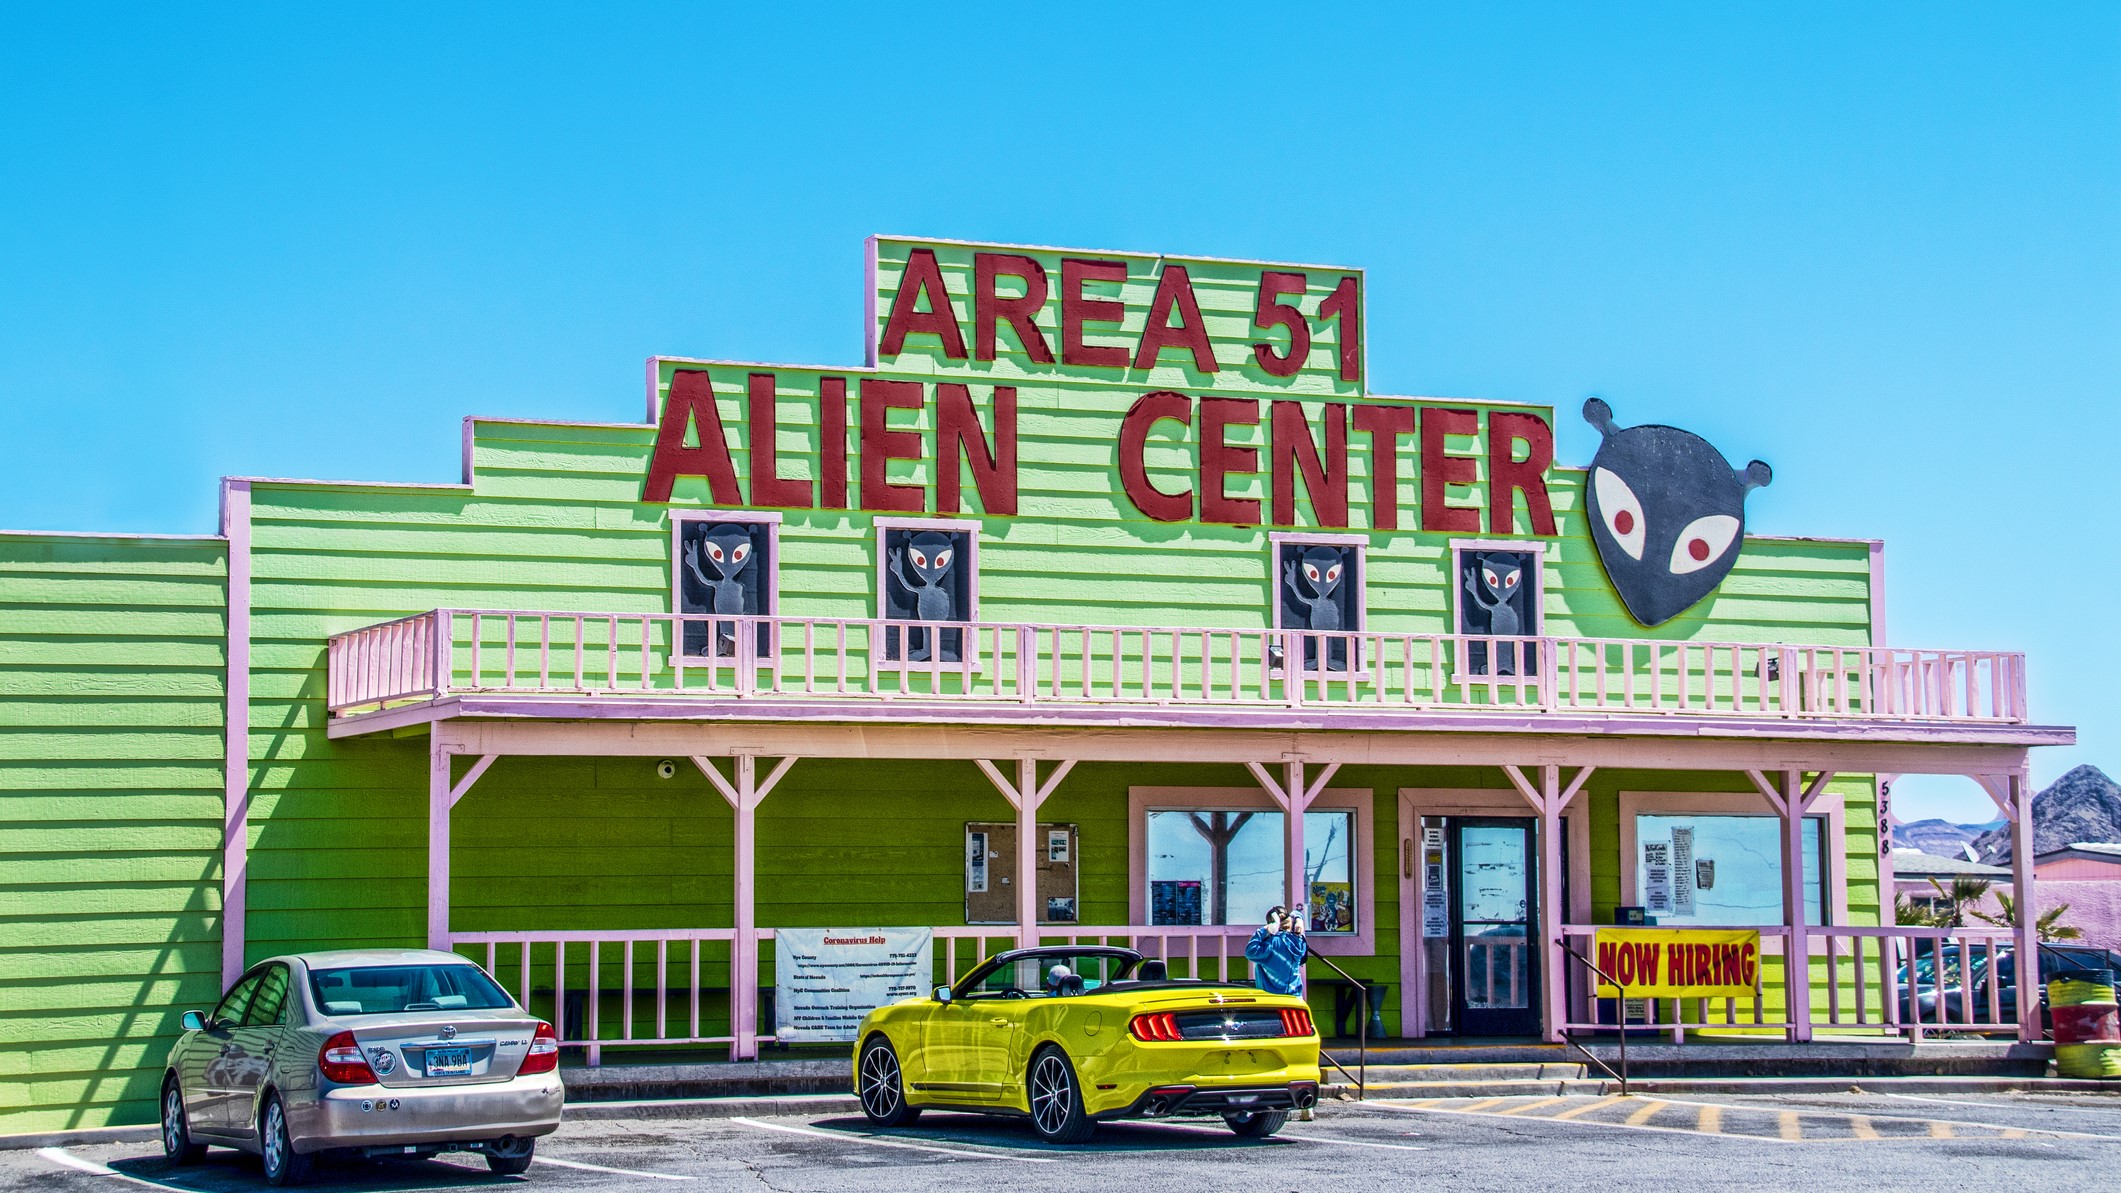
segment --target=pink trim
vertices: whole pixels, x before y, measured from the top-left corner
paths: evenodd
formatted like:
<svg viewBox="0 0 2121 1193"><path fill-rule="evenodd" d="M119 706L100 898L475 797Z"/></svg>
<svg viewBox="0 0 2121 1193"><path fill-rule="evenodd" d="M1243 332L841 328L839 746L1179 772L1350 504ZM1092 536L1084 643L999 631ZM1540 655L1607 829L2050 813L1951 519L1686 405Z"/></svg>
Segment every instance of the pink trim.
<svg viewBox="0 0 2121 1193"><path fill-rule="evenodd" d="M169 541L201 542L222 541L227 536L220 534L172 534L84 531L0 529L0 538L52 538Z"/></svg>
<svg viewBox="0 0 2121 1193"><path fill-rule="evenodd" d="M460 491L468 490L470 486L462 483L420 482L397 482L246 476L224 477L224 483L238 481L253 486L280 486L325 487L360 490L427 490Z"/></svg>
<svg viewBox="0 0 2121 1193"><path fill-rule="evenodd" d="M468 487L474 484L473 452L474 444L474 417L467 416L462 420L461 435L461 484Z"/></svg>
<svg viewBox="0 0 2121 1193"><path fill-rule="evenodd" d="M880 343L878 290L879 280L879 236L871 235L864 240L863 336L863 359L868 369L878 368Z"/></svg>
<svg viewBox="0 0 2121 1193"><path fill-rule="evenodd" d="M871 247L886 241L903 244L978 249L997 248L1039 253L1120 257L1155 263L1166 261L1220 265L1253 266L1272 269L1294 269L1328 271L1359 275L1365 273L1361 268L1317 263L1261 261L1256 260L1193 256L1124 250L1024 244L876 234L867 238Z"/></svg>
<svg viewBox="0 0 2121 1193"><path fill-rule="evenodd" d="M1129 787L1129 908L1137 924L1149 924L1146 815L1151 810L1244 809L1275 812L1289 816L1280 804L1259 787L1183 787L1139 786ZM1370 788L1327 788L1319 792L1307 809L1355 812L1356 838L1351 844L1351 872L1355 881L1358 916L1357 932L1350 934L1312 934L1309 938L1315 950L1326 955L1374 956L1375 952L1377 907L1375 861L1374 794ZM1172 925L1163 930L1181 931L1191 926ZM1247 929L1242 919L1231 929ZM1202 928L1212 930L1222 926L1207 925Z"/></svg>
<svg viewBox="0 0 2121 1193"><path fill-rule="evenodd" d="M1448 573L1446 585L1446 625L1456 634L1461 626L1463 593L1460 581L1462 553L1468 551L1493 551L1533 555L1532 578L1537 587L1528 605L1538 620L1529 637L1538 637L1546 624L1545 598L1548 588L1546 573L1547 561L1546 541L1537 539L1511 540L1472 538L1452 538L1448 544ZM1454 676L1455 680L1484 684L1489 677Z"/></svg>
<svg viewBox="0 0 2121 1193"><path fill-rule="evenodd" d="M1887 633L1886 579L1883 541L1874 540L1869 543L1868 558L1869 573L1868 604L1870 627L1870 644L1874 647L1885 647L1889 641Z"/></svg>
<svg viewBox="0 0 2121 1193"><path fill-rule="evenodd" d="M228 543L227 560L224 720L224 820L221 929L223 989L231 987L244 970L247 940L247 871L248 815L250 802L249 711L251 624L251 489L249 481L231 478L223 480L221 496L221 529Z"/></svg>
<svg viewBox="0 0 2121 1193"><path fill-rule="evenodd" d="M1372 539L1366 534L1270 532L1268 536L1268 585L1271 596L1268 626L1282 629L1283 586L1280 577L1281 547L1313 545L1354 548L1357 556L1359 590L1356 603L1358 625L1346 628L1348 632L1359 633L1369 624L1368 610L1369 568L1368 550ZM1363 671L1359 643L1350 642L1353 670ZM1309 673L1309 667L1299 669Z"/></svg>

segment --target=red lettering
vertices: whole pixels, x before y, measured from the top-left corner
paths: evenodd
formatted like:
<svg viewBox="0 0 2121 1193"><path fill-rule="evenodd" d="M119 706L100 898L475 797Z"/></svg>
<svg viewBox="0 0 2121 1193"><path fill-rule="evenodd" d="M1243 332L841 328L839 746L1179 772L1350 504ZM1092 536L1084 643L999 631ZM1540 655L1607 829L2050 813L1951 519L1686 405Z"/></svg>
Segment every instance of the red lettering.
<svg viewBox="0 0 2121 1193"><path fill-rule="evenodd" d="M1597 943L1598 967L1611 980L1617 984L1619 977L1620 963L1619 959L1620 951L1614 942L1602 940Z"/></svg>
<svg viewBox="0 0 2121 1193"><path fill-rule="evenodd" d="M1048 298L1048 277L1041 264L1028 256L1000 253L976 253L974 258L975 278L974 306L975 324L974 358L981 360L995 360L997 349L997 327L1004 323L1011 328L1029 359L1034 363L1053 364L1052 350L1034 321ZM1024 284L1025 293L1018 297L1001 297L997 292L996 280L1002 276L1015 277Z"/></svg>
<svg viewBox="0 0 2121 1193"><path fill-rule="evenodd" d="M812 504L812 487L810 481L781 477L779 469L777 437L776 379L773 373L753 373L748 376L747 437L751 505L755 506L809 508Z"/></svg>
<svg viewBox="0 0 2121 1193"><path fill-rule="evenodd" d="M1471 410L1425 407L1420 410L1419 434L1421 498L1421 529L1428 531L1475 533L1481 528L1478 508L1447 505L1446 498L1448 485L1471 485L1478 479L1475 459L1445 453L1446 435L1474 435L1478 429L1478 414Z"/></svg>
<svg viewBox="0 0 2121 1193"><path fill-rule="evenodd" d="M960 329L934 251L914 248L909 254L882 338L880 351L883 356L894 356L903 351L908 334L923 333L936 335L945 357L962 361L966 355ZM924 294L930 308L920 312L917 305Z"/></svg>
<svg viewBox="0 0 2121 1193"><path fill-rule="evenodd" d="M1646 985L1655 984L1661 946L1653 942L1638 942L1635 946L1637 952L1635 968L1637 984Z"/></svg>
<svg viewBox="0 0 2121 1193"><path fill-rule="evenodd" d="M1332 292L1320 305L1320 319L1339 318L1338 354L1339 358L1339 375L1342 380L1355 381L1361 379L1361 309L1358 279L1352 275L1341 279Z"/></svg>
<svg viewBox="0 0 2121 1193"><path fill-rule="evenodd" d="M1507 534L1514 532L1514 494L1522 491L1533 534L1554 536L1556 529L1545 474L1553 461L1554 443L1551 429L1539 416L1523 413L1498 411L1488 414L1488 474L1489 528L1492 533ZM1527 446L1526 459L1515 460L1515 443L1521 439Z"/></svg>
<svg viewBox="0 0 2121 1193"><path fill-rule="evenodd" d="M1184 347L1191 352L1195 370L1202 373L1213 373L1219 370L1186 267L1168 263L1162 272L1133 361L1134 369L1154 368L1161 352L1167 346ZM1174 328L1169 322L1175 309L1182 323Z"/></svg>
<svg viewBox="0 0 2121 1193"><path fill-rule="evenodd" d="M1378 530L1396 530L1398 526L1398 436L1413 433L1415 425L1415 408L1400 405L1355 406L1353 413L1355 430L1371 435L1370 499L1372 528Z"/></svg>
<svg viewBox="0 0 2121 1193"><path fill-rule="evenodd" d="M1295 525L1295 482L1297 472L1301 471L1317 522L1320 526L1342 528L1348 526L1348 476L1346 407L1337 403L1325 405L1326 443L1323 460L1300 402L1276 400L1272 405L1270 445L1272 484L1272 521L1280 525Z"/></svg>
<svg viewBox="0 0 2121 1193"><path fill-rule="evenodd" d="M1173 494L1157 488L1148 477L1145 458L1147 439L1156 422L1169 419L1187 428L1191 426L1191 403L1185 396L1169 391L1158 391L1144 395L1135 401L1123 419L1120 430L1119 464L1123 490L1136 508L1151 519L1164 522L1186 521L1193 515L1193 495L1190 489Z"/></svg>
<svg viewBox="0 0 2121 1193"><path fill-rule="evenodd" d="M819 462L819 505L826 509L846 509L848 505L847 432L847 381L841 377L823 377L820 382L820 414L821 446Z"/></svg>
<svg viewBox="0 0 2121 1193"><path fill-rule="evenodd" d="M1666 984L1672 986L1682 986L1690 984L1687 969L1690 956L1690 948L1683 944L1674 944L1667 951Z"/></svg>
<svg viewBox="0 0 2121 1193"><path fill-rule="evenodd" d="M669 502L675 480L682 476L701 476L707 480L712 502L721 505L741 505L736 477L708 373L704 370L682 369L673 373L642 497L643 502ZM688 447L684 442L688 428L696 429L698 446Z"/></svg>
<svg viewBox="0 0 2121 1193"><path fill-rule="evenodd" d="M966 384L939 382L936 426L937 511L951 514L960 511L961 470L968 460L985 514L1014 516L1018 511L1017 470L1017 392L1013 386L997 386L994 390L994 447L990 453Z"/></svg>
<svg viewBox="0 0 2121 1193"><path fill-rule="evenodd" d="M1256 426L1259 421L1259 404L1255 400L1208 397L1200 401L1199 487L1200 517L1202 521L1244 526L1258 525L1260 513L1259 499L1229 497L1225 490L1226 478L1233 474L1249 474L1258 472L1258 449L1228 444L1226 433L1229 426Z"/></svg>
<svg viewBox="0 0 2121 1193"><path fill-rule="evenodd" d="M1285 295L1303 296L1307 289L1307 277L1301 273L1262 271L1259 285L1254 324L1263 331L1278 326L1286 328L1291 344L1286 353L1276 354L1268 341L1256 342L1253 346L1255 359L1264 371L1276 377L1294 376L1303 367L1312 343L1307 321L1295 304L1279 301Z"/></svg>
<svg viewBox="0 0 2121 1193"><path fill-rule="evenodd" d="M1757 946L1751 943L1740 944L1742 984L1758 988L1757 971Z"/></svg>
<svg viewBox="0 0 2121 1193"><path fill-rule="evenodd" d="M1127 352L1121 347L1087 345L1082 337L1087 323L1119 324L1125 315L1122 301L1088 298L1083 292L1084 285L1090 281L1124 283L1127 276L1127 264L1117 260L1064 258L1062 264L1062 363L1072 365L1125 368L1128 363Z"/></svg>
<svg viewBox="0 0 2121 1193"><path fill-rule="evenodd" d="M860 388L860 449L862 509L891 512L922 512L925 506L925 493L921 486L893 483L887 479L887 465L892 459L919 460L922 448L921 437L918 431L889 429L886 414L891 409L919 410L923 403L922 383L863 377Z"/></svg>

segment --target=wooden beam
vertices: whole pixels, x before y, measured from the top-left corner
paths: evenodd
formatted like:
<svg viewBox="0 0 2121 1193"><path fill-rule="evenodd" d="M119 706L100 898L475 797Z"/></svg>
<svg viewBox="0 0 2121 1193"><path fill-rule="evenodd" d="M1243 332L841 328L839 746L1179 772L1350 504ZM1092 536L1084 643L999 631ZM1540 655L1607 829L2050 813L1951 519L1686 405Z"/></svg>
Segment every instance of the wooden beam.
<svg viewBox="0 0 2121 1193"><path fill-rule="evenodd" d="M480 756L465 776L450 789L448 796L449 805L453 808L497 759L499 754L487 754Z"/></svg>
<svg viewBox="0 0 2121 1193"><path fill-rule="evenodd" d="M1512 784L1537 813L1545 814L1546 802L1541 792L1526 777L1520 768L1514 765L1504 764L1500 768Z"/></svg>

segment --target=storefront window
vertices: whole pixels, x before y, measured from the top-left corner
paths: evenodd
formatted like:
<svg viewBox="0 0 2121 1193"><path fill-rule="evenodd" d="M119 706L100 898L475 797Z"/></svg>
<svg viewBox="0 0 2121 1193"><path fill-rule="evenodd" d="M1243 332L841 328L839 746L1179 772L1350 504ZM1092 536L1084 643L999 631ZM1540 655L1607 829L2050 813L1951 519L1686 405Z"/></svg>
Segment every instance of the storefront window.
<svg viewBox="0 0 2121 1193"><path fill-rule="evenodd" d="M686 658L735 658L739 618L771 617L776 610L778 557L775 524L770 521L696 515L680 515L673 526L676 534L675 611L689 617L683 628L683 652ZM753 630L759 655L771 656L774 634L769 624L757 624Z"/></svg>
<svg viewBox="0 0 2121 1193"><path fill-rule="evenodd" d="M1286 902L1283 812L1236 809L1149 810L1146 818L1150 923L1157 925L1240 925L1260 922L1269 908ZM1353 811L1308 811L1304 821L1307 884L1306 915L1311 932L1353 934L1358 924L1351 858L1355 823Z"/></svg>
<svg viewBox="0 0 2121 1193"><path fill-rule="evenodd" d="M1640 815L1636 817L1635 901L1662 925L1771 925L1783 923L1783 877L1781 871L1781 820L1771 816L1727 815ZM1823 909L1824 877L1822 862L1826 818L1806 817L1802 838L1806 923L1816 925L1827 923Z"/></svg>

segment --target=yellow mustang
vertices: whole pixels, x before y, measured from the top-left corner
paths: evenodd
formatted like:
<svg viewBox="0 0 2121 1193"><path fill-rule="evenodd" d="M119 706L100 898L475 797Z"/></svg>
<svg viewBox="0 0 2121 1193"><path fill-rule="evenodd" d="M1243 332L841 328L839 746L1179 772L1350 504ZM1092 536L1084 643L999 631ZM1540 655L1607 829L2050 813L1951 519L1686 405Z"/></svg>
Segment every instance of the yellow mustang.
<svg viewBox="0 0 2121 1193"><path fill-rule="evenodd" d="M1320 1088L1319 1041L1305 1001L1240 985L1166 977L1165 963L1114 947L1041 947L999 953L929 999L910 999L869 1013L858 1032L854 1058L854 1087L870 1123L887 1127L911 1124L927 1108L1027 1117L1041 1138L1056 1143L1083 1143L1101 1121L1133 1117L1220 1116L1239 1135L1267 1136L1282 1128L1290 1111L1314 1105Z"/></svg>

